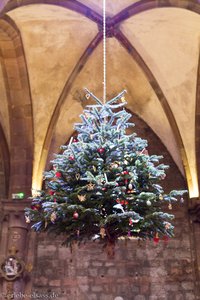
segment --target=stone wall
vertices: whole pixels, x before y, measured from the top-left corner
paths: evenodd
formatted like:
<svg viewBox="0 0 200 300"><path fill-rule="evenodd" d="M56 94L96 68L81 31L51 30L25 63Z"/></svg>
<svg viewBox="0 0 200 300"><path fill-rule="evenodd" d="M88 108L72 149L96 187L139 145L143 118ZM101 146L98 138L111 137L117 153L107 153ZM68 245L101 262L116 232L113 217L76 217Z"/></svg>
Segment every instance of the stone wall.
<svg viewBox="0 0 200 300"><path fill-rule="evenodd" d="M129 241L126 245L124 241L120 241L116 247L115 252L115 258L111 260L107 258L107 256L101 245L97 243L90 243L72 251L72 254L68 248L61 247L59 239L53 241L42 237L38 238L37 257L34 274L34 291L41 295L44 294L54 295L60 300L68 299L71 300L113 300L117 297L121 297L125 300L147 300L145 299L158 300L173 299L180 300L184 299L190 300L195 299L195 284L190 244L189 228L186 215L183 208L177 213L176 224L176 237L167 243L161 241L157 246L150 241L139 243L135 240Z"/></svg>

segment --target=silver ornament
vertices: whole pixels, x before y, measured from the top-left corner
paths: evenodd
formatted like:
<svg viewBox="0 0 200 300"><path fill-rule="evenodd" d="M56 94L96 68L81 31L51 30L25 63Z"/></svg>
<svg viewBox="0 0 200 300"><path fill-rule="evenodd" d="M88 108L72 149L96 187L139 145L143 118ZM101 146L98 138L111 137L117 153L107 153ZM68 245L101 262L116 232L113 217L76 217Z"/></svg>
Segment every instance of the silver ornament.
<svg viewBox="0 0 200 300"><path fill-rule="evenodd" d="M130 182L128 185L128 189L131 190L133 189L133 186Z"/></svg>
<svg viewBox="0 0 200 300"><path fill-rule="evenodd" d="M151 201L149 200L147 200L146 204L148 205L146 206L151 206Z"/></svg>

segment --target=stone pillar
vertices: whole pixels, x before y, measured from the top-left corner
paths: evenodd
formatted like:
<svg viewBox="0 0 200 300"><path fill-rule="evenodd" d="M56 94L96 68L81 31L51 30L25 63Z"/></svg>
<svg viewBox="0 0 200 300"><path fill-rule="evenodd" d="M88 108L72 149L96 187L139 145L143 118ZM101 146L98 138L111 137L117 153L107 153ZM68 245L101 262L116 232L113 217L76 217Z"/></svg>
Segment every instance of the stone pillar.
<svg viewBox="0 0 200 300"><path fill-rule="evenodd" d="M194 264L195 280L196 278L195 284L197 299L200 299L200 200L197 198L192 198L194 199L190 199L189 204L190 223L191 231L191 246Z"/></svg>
<svg viewBox="0 0 200 300"><path fill-rule="evenodd" d="M3 213L4 219L2 225L2 232L1 245L4 246L0 248L0 256L1 260L5 259L10 253L9 252L12 248L16 249L16 254L15 254L18 258L26 263L27 252L28 248L28 224L25 223L24 212L24 208L29 206L30 202L26 200L6 200L2 201ZM6 295L10 285L13 289L14 299L18 299L17 294L24 292L25 288L23 277L22 279L23 273L22 276L18 278L13 281L13 285L9 283L6 279L3 279L2 289L1 294Z"/></svg>

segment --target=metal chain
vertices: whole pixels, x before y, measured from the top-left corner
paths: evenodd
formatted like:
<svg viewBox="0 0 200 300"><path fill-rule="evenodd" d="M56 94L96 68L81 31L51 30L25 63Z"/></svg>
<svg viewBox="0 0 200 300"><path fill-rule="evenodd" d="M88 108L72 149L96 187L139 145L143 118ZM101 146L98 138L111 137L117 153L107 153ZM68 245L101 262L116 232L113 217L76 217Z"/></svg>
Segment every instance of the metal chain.
<svg viewBox="0 0 200 300"><path fill-rule="evenodd" d="M106 84L106 0L103 0L103 102L105 105L106 101L106 87L107 89Z"/></svg>

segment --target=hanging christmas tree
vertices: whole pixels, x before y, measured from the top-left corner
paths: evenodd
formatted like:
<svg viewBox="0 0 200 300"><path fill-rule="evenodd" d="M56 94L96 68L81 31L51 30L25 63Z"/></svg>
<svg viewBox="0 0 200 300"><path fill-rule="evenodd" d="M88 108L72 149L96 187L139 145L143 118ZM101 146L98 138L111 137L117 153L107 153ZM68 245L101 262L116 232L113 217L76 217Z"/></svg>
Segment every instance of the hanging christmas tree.
<svg viewBox="0 0 200 300"><path fill-rule="evenodd" d="M104 104L91 93L89 93L96 101L96 105L88 105L81 116L82 123L74 125L78 136L71 139L69 144L62 147L62 154L58 154L52 162L53 166L52 170L44 173L45 189L32 199L32 207L25 210L26 222L33 222L32 228L37 231L45 231L66 235L66 243L70 244L74 241L82 241L99 239L108 244L113 244L121 237L129 238L134 237L141 239L152 239L156 242L161 238L172 237L174 228L171 222L173 215L162 211L164 204L168 204L168 209L172 209L172 203L177 200L177 196L182 196L185 191L174 190L169 193L165 193L160 183L165 177L165 170L169 167L159 163L162 156L149 155L147 149L147 141L133 134L127 134L127 128L135 124L129 123L131 116L124 108L126 103L118 100L123 99L124 91L115 98Z"/></svg>

